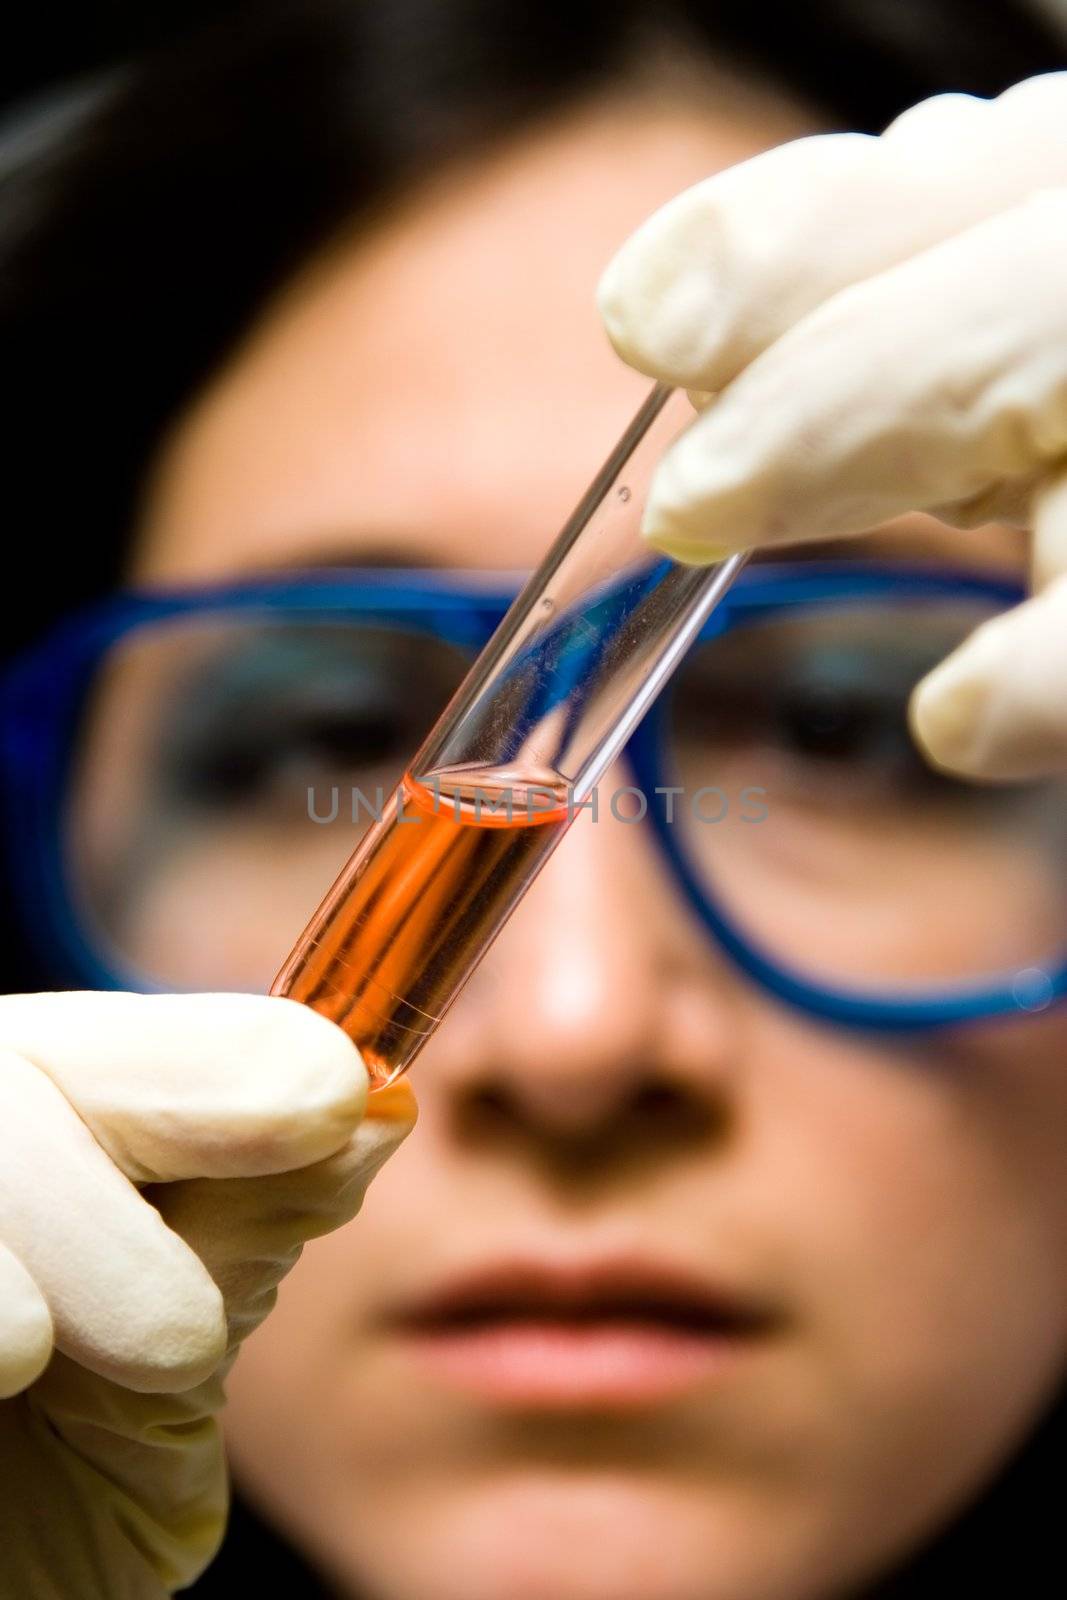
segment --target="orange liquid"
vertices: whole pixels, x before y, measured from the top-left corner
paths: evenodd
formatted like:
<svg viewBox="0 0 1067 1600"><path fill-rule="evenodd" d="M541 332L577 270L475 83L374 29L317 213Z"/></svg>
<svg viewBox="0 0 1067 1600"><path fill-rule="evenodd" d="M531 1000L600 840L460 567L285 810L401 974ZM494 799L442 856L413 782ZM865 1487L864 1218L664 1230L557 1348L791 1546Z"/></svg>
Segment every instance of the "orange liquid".
<svg viewBox="0 0 1067 1600"><path fill-rule="evenodd" d="M410 1065L569 823L565 782L556 774L519 774L510 769L442 769L419 780L406 774L381 818L356 850L274 983L271 993L300 1000L339 1024L359 1048L375 1088L392 1080Z"/></svg>

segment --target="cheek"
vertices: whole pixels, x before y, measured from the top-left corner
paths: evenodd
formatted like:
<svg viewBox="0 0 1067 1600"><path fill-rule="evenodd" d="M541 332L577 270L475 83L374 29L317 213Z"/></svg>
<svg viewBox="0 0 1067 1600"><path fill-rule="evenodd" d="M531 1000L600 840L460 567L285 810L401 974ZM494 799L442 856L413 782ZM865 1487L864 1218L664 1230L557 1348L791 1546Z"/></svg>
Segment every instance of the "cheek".
<svg viewBox="0 0 1067 1600"><path fill-rule="evenodd" d="M760 1171L773 1175L780 1215L788 1215L796 1302L807 1310L830 1411L862 1429L865 1416L891 1436L991 1436L1038 1402L1063 1360L1067 1339L1067 1289L1063 1269L1067 1237L1067 1202L1062 1167L1062 1140L1067 1127L1067 1082L1061 1068L1065 1030L1062 1020L1043 1040L1024 1023L1003 1035L910 1055L902 1049L878 1051L826 1033L805 1053L793 1042L786 1069L766 1073L754 1092L768 1097Z"/></svg>

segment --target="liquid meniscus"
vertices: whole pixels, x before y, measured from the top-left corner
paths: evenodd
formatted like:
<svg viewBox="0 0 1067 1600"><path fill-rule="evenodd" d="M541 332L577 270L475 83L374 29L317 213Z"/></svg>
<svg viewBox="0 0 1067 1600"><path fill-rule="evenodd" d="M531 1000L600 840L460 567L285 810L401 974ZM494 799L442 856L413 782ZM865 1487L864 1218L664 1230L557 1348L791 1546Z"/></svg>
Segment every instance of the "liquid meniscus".
<svg viewBox="0 0 1067 1600"><path fill-rule="evenodd" d="M565 781L558 773L463 767L405 777L329 892L270 991L301 1001L339 1024L359 1048L374 1087L386 1084L405 1070L433 1031L534 875L559 841L573 817Z"/></svg>

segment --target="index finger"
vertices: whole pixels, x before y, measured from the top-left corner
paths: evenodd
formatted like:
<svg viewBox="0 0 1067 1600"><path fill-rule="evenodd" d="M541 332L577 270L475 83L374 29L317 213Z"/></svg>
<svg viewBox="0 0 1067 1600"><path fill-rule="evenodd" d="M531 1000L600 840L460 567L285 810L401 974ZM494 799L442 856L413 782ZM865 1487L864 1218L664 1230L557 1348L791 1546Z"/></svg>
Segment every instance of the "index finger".
<svg viewBox="0 0 1067 1600"><path fill-rule="evenodd" d="M804 316L842 289L872 276L1020 201L1040 188L1067 183L1067 72L1027 79L990 102L966 95L942 95L922 102L896 119L880 137L832 133L797 140L740 163L680 194L651 216L623 245L604 272L597 300L609 336L625 362L658 379L690 390L717 391Z"/></svg>
<svg viewBox="0 0 1067 1600"><path fill-rule="evenodd" d="M818 308L748 367L671 446L657 468L645 507L642 532L657 546L680 560L712 562L731 550L858 534L907 511L927 510L967 526L988 519L995 500L1010 502L1067 454L1067 306L1062 287L1067 254L1067 194L1050 190L838 295Z"/></svg>

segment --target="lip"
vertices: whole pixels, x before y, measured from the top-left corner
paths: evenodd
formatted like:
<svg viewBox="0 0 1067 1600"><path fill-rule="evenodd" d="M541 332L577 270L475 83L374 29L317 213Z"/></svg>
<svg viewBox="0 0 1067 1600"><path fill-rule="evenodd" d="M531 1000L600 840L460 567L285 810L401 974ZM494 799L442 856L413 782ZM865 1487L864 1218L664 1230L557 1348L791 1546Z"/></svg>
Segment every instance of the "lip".
<svg viewBox="0 0 1067 1600"><path fill-rule="evenodd" d="M782 1315L765 1301L661 1263L630 1257L577 1262L524 1259L489 1265L457 1275L396 1312L389 1323L404 1352L423 1377L489 1403L507 1407L560 1410L641 1408L722 1383L782 1328Z"/></svg>

